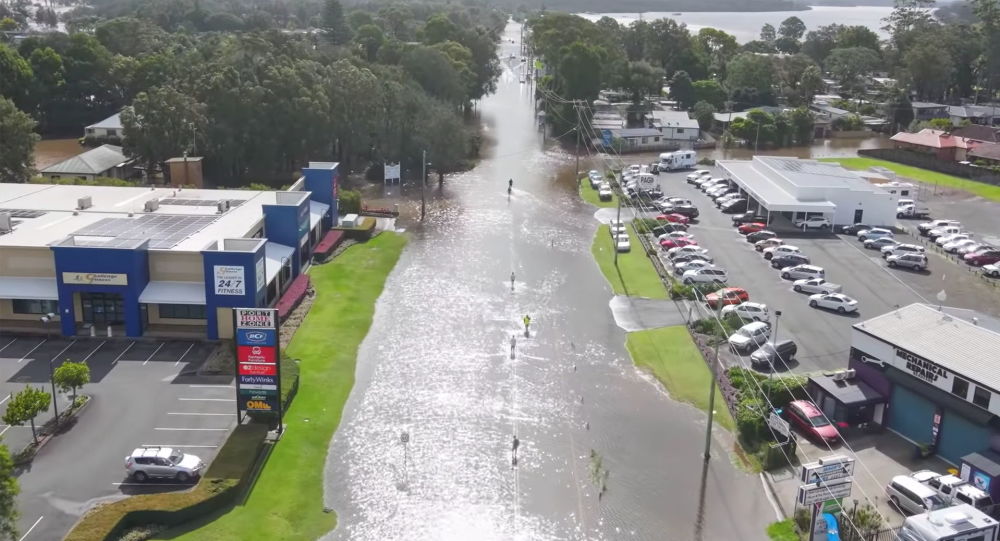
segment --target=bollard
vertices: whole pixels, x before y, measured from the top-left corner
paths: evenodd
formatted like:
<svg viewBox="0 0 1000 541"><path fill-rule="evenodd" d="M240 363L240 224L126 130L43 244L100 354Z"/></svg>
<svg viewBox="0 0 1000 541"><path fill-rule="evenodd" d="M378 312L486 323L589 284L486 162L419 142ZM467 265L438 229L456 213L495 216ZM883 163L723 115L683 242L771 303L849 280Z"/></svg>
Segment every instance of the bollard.
<svg viewBox="0 0 1000 541"><path fill-rule="evenodd" d="M109 325L107 327L107 337L111 338L112 336L112 327L113 326Z"/></svg>
<svg viewBox="0 0 1000 541"><path fill-rule="evenodd" d="M90 336L92 337L96 337L96 327L93 325L91 325L90 328Z"/></svg>

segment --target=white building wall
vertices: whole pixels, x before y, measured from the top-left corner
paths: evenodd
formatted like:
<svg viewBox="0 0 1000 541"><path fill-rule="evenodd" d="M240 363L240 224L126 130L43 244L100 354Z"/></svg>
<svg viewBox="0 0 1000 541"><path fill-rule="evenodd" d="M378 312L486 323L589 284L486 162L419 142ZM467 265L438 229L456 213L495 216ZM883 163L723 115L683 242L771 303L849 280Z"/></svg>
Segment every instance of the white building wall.
<svg viewBox="0 0 1000 541"><path fill-rule="evenodd" d="M836 225L854 223L854 213L856 209L862 209L862 223L880 226L890 226L895 223L898 198L890 194L864 191L856 191L844 189L829 189L826 195L828 199L836 205L836 209L833 220Z"/></svg>

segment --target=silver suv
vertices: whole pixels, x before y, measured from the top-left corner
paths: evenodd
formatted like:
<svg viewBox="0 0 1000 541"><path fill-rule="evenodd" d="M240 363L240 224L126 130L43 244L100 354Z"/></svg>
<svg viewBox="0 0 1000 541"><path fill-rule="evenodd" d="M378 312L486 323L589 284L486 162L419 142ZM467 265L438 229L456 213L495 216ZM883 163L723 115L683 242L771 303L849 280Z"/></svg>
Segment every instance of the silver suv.
<svg viewBox="0 0 1000 541"><path fill-rule="evenodd" d="M178 450L168 447L141 447L135 449L125 460L125 468L129 476L137 482L144 482L152 478L165 478L174 479L181 483L185 483L201 475L206 466L204 462L197 456L183 453Z"/></svg>
<svg viewBox="0 0 1000 541"><path fill-rule="evenodd" d="M926 255L921 253L901 253L903 254L891 255L886 258L889 267L903 267L921 271L926 270L928 263Z"/></svg>

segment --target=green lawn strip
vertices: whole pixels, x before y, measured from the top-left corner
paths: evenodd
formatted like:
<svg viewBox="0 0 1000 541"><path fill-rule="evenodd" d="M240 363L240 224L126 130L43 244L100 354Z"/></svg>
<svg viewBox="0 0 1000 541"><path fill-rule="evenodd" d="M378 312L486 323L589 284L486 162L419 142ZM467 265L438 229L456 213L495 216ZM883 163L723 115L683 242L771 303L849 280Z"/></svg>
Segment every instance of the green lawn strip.
<svg viewBox="0 0 1000 541"><path fill-rule="evenodd" d="M708 392L712 377L709 369L685 326L674 326L627 333L626 346L635 364L649 370L665 387L673 399L691 404L703 411L708 412ZM730 430L734 430L734 422L717 387L715 399L716 422Z"/></svg>
<svg viewBox="0 0 1000 541"><path fill-rule="evenodd" d="M613 193L611 200L607 201L600 200L598 190L592 188L588 177L584 177L579 180L581 197L590 204L600 207L616 207L618 203L617 195Z"/></svg>
<svg viewBox="0 0 1000 541"><path fill-rule="evenodd" d="M406 242L406 236L384 232L366 243L354 245L328 264L313 267L310 273L317 297L308 315L289 346L287 356L300 360L301 377L299 390L284 420L288 427L282 439L276 446L245 505L233 508L196 530L168 532L162 539L209 540L246 540L250 539L287 540L317 539L335 527L337 517L332 513L324 513L323 474L329 443L340 421L344 404L353 386L357 351L371 324L376 301Z"/></svg>
<svg viewBox="0 0 1000 541"><path fill-rule="evenodd" d="M782 521L771 523L767 529L767 534L770 540L775 541L799 541L800 539L799 535L795 532L793 519L790 518Z"/></svg>
<svg viewBox="0 0 1000 541"><path fill-rule="evenodd" d="M883 160L861 157L854 158L823 158L819 161L828 161L838 163L849 169L861 170L876 166L884 167L893 171L897 174L920 182L963 190L993 201L1000 201L1000 187L934 171Z"/></svg>
<svg viewBox="0 0 1000 541"><path fill-rule="evenodd" d="M618 254L618 266L614 262L615 248L608 225L600 225L592 245L592 253L601 270L616 294L659 299L667 299L667 292L659 276L649 260L631 227L627 228L630 239L631 251Z"/></svg>

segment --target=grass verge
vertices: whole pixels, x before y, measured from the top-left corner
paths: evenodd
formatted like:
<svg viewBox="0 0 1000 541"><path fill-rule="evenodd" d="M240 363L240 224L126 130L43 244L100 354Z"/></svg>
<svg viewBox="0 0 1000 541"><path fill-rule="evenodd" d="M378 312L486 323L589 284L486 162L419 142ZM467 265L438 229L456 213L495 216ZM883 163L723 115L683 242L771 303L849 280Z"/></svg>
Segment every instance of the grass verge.
<svg viewBox="0 0 1000 541"><path fill-rule="evenodd" d="M849 169L862 170L874 166L880 166L892 170L897 174L920 182L963 190L993 201L1000 201L1000 187L934 171L883 160L860 157L850 158L824 158L819 161L836 162Z"/></svg>
<svg viewBox="0 0 1000 541"><path fill-rule="evenodd" d="M281 441L276 446L245 505L234 507L198 529L174 530L157 538L164 539L231 541L254 539L283 540L318 539L336 526L336 515L323 510L323 472L329 443L340 421L344 405L353 385L357 350L369 329L377 300L389 273L395 265L406 243L406 237L394 233L384 232L366 243L354 245L326 265L313 267L310 273L317 295L316 301L288 348L287 356L300 359L301 378L298 393L284 419L288 427Z"/></svg>
<svg viewBox="0 0 1000 541"><path fill-rule="evenodd" d="M599 196L598 190L592 188L588 178L584 177L579 181L580 189L580 194L583 199L589 203L598 207L616 207L618 203L618 198L616 194L613 194L611 200L607 201L602 201Z"/></svg>
<svg viewBox="0 0 1000 541"><path fill-rule="evenodd" d="M790 518L782 521L771 523L767 529L767 534L770 540L775 541L800 541L799 535L795 532L793 519Z"/></svg>
<svg viewBox="0 0 1000 541"><path fill-rule="evenodd" d="M611 285L616 294L659 299L666 299L668 295L662 281L649 260L631 227L627 227L632 249L629 253L618 253L618 266L614 265L615 247L610 234L609 225L600 225L592 245L592 253L602 272Z"/></svg>
<svg viewBox="0 0 1000 541"><path fill-rule="evenodd" d="M650 371L666 388L673 399L691 404L703 411L708 412L708 397L705 391L709 389L712 375L685 326L674 326L627 333L626 346L635 364ZM715 399L716 422L731 431L734 430L734 422L717 387Z"/></svg>

